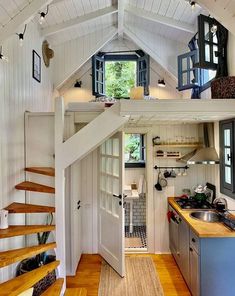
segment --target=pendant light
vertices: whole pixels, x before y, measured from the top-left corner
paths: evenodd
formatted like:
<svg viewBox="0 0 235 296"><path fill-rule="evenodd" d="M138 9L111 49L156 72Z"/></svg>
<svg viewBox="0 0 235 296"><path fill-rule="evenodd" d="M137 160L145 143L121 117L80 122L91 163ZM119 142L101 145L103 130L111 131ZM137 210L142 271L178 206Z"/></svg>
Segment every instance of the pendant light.
<svg viewBox="0 0 235 296"><path fill-rule="evenodd" d="M47 9L46 12L43 12L39 13L40 17L39 22L41 26L45 21L45 18L49 11L49 5L47 5Z"/></svg>
<svg viewBox="0 0 235 296"><path fill-rule="evenodd" d="M26 23L24 29L23 33L16 33L17 36L18 34L19 40L19 44L22 48L23 45L24 37L26 30L27 26Z"/></svg>

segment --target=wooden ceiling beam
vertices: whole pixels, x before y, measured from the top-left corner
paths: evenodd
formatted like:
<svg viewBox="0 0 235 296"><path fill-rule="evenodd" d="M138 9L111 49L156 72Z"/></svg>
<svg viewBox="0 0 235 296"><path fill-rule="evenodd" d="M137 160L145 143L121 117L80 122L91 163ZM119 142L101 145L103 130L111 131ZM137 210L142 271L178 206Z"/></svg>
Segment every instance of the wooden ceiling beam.
<svg viewBox="0 0 235 296"><path fill-rule="evenodd" d="M156 13L151 12L141 9L131 6L126 6L125 10L129 13L134 15L135 16L151 21L158 23L183 31L191 33L195 33L195 28L191 25L184 22L181 22L168 17L163 16Z"/></svg>
<svg viewBox="0 0 235 296"><path fill-rule="evenodd" d="M101 17L111 15L117 13L118 11L117 7L113 6L109 7L107 7L103 9L98 10L78 17L65 22L64 22L42 29L42 36L46 37L65 30L69 29L78 25L86 22L95 20Z"/></svg>
<svg viewBox="0 0 235 296"><path fill-rule="evenodd" d="M124 24L124 17L126 2L126 0L119 0L118 3L118 34L119 38L123 38Z"/></svg>
<svg viewBox="0 0 235 296"><path fill-rule="evenodd" d="M53 0L33 0L21 11L8 23L0 30L0 42L4 41L6 39L17 32L17 30L20 25L29 23L35 15L36 14L45 6L50 4Z"/></svg>

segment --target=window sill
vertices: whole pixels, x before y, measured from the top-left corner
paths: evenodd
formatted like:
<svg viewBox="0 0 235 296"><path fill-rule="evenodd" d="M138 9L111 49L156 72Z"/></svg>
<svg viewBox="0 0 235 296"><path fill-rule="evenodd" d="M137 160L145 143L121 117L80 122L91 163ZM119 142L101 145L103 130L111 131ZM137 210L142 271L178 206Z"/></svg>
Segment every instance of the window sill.
<svg viewBox="0 0 235 296"><path fill-rule="evenodd" d="M125 168L145 168L146 165L145 162L141 162L137 163L125 163Z"/></svg>

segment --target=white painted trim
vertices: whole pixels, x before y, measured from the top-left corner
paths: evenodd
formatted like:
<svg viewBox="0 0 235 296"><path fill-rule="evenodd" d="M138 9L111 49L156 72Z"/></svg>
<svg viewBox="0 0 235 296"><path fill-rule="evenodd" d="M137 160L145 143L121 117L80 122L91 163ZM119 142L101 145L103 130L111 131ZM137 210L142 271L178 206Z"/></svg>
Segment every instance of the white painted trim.
<svg viewBox="0 0 235 296"><path fill-rule="evenodd" d="M59 277L64 278L63 292L65 291L66 283L66 256L65 233L65 171L61 164L61 160L60 156L57 152L63 143L64 125L64 108L63 99L64 98L60 97L55 99L55 203L56 211L55 215L56 227L56 239L57 243L56 254L57 260L60 260L60 264L58 269L59 271Z"/></svg>
<svg viewBox="0 0 235 296"><path fill-rule="evenodd" d="M140 36L138 36L131 31L125 24L124 26L124 33L137 45L143 50L151 57L160 65L164 68L171 77L171 78L177 82L178 82L178 78L169 70L168 69L168 65L167 65L163 62L161 57L154 51L149 47L149 45L142 41Z"/></svg>
<svg viewBox="0 0 235 296"><path fill-rule="evenodd" d="M7 24L0 30L0 42L1 42L12 35L13 34L15 34L19 26L23 24L29 23L40 10L43 7L50 4L53 0L33 0L22 10Z"/></svg>
<svg viewBox="0 0 235 296"><path fill-rule="evenodd" d="M126 2L126 0L119 0L118 3L118 34L119 38L123 38L124 26L124 14Z"/></svg>
<svg viewBox="0 0 235 296"><path fill-rule="evenodd" d="M110 6L112 7L105 7L107 8L97 10L88 14L83 15L69 20L65 22L62 22L58 24L52 26L46 27L43 29L41 31L42 36L46 37L60 32L71 28L87 22L96 20L101 17L110 15L114 14L118 12L117 8L114 6Z"/></svg>
<svg viewBox="0 0 235 296"><path fill-rule="evenodd" d="M125 9L128 13L132 14L135 16L151 21L168 26L169 27L194 34L195 32L195 28L192 26L186 23L178 21L168 17L160 15L159 14L144 10L145 9L140 9L136 7L128 5Z"/></svg>
<svg viewBox="0 0 235 296"><path fill-rule="evenodd" d="M67 167L76 161L81 159L95 149L104 141L112 135L123 125L128 121L128 117L124 117L120 116L120 109L119 111L120 103L116 102L113 106L106 110L102 113L96 118L83 128L70 138L64 143L58 147L57 151L57 156L60 161L61 168L65 169Z"/></svg>

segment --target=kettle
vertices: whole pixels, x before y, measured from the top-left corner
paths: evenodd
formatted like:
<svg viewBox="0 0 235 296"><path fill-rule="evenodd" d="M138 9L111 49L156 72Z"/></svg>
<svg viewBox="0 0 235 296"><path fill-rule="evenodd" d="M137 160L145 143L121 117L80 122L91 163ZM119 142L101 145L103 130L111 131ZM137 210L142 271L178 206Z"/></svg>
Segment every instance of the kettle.
<svg viewBox="0 0 235 296"><path fill-rule="evenodd" d="M1 210L0 211L0 229L7 229L8 227L8 211L3 209Z"/></svg>
<svg viewBox="0 0 235 296"><path fill-rule="evenodd" d="M193 190L195 194L194 194L193 198L200 202L202 202L206 201L207 197L206 193L207 191L207 186L199 185L195 187L194 186Z"/></svg>

